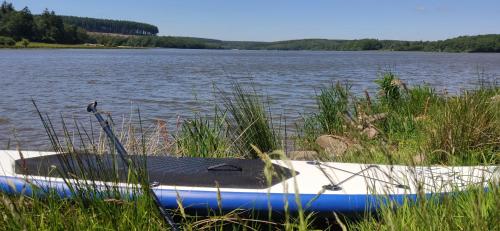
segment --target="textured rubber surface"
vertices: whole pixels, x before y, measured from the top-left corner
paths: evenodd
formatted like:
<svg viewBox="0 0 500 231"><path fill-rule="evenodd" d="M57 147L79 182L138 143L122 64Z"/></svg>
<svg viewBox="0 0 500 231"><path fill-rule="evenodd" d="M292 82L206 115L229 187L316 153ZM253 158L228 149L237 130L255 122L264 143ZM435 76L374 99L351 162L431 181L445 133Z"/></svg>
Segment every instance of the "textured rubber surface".
<svg viewBox="0 0 500 231"><path fill-rule="evenodd" d="M265 163L260 160L234 159L228 158L182 158L163 156L154 156L140 157L136 156L134 162L140 165L146 164L150 182L155 182L161 185L178 186L205 187L236 188L261 189L269 187L264 172ZM127 175L127 169L118 156L108 155L80 154L78 155L58 154L53 155L16 160L15 169L16 173L28 175L58 177L62 176L74 178L76 176L101 181L112 181L118 176L119 181L125 182ZM279 183L293 176L292 171L279 165L273 164L274 171L278 173L273 176L271 185Z"/></svg>

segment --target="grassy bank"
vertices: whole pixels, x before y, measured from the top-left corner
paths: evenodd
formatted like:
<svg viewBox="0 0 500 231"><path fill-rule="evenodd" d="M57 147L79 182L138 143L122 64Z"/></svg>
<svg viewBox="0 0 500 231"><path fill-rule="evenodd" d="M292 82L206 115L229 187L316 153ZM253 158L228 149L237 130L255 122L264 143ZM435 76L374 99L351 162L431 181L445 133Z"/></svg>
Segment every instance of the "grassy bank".
<svg viewBox="0 0 500 231"><path fill-rule="evenodd" d="M317 110L304 116L303 120L295 125L298 132L292 136L287 135L285 124L275 120L267 101L258 90L237 85L229 92L219 92L214 101L214 110L212 114L197 114L191 119L179 122L174 130L168 130L162 120L152 127L145 127L138 114L117 125L115 129L129 152L154 154L169 153L180 156L259 158L284 156L295 158L293 151L301 150L314 151L310 159L367 163L445 165L498 165L500 160L500 89L496 83L484 83L474 90L464 91L456 96L438 92L429 86L408 86L391 73L382 73L377 82L379 89L378 95L355 96L347 84L334 83L321 89L317 96ZM227 214L211 211L209 216L195 216L185 213L182 208L173 212L184 230L300 230L323 229L390 230L500 230L498 219L500 212L500 186L492 182L489 191L473 188L467 192L445 197L441 203L435 203L432 198L413 203L407 202L397 209L384 208L376 215L365 214L361 219L349 219L332 213L327 222L313 213L286 214L281 218L258 215L249 212L237 211ZM74 200L62 199L55 195L43 198L2 195L0 206L0 227L6 230L33 229L48 230L100 229L169 230L159 216L151 197L139 195L131 200L115 199L101 199L78 194ZM42 117L55 150L101 152L108 151L106 140L100 131L91 132L78 121L63 121L63 133L58 135L52 127L55 122ZM333 154L318 144L317 138L325 135L339 137L349 145L345 152ZM75 124L70 131L70 124Z"/></svg>
<svg viewBox="0 0 500 231"><path fill-rule="evenodd" d="M50 43L34 42L30 42L26 45L24 44L20 41L21 42L16 42L15 45L11 46L3 46L5 47L0 46L0 48L12 48L19 49L32 48L53 49L121 49L125 48L130 49L140 49L141 47L116 46L107 46L96 44L64 44Z"/></svg>

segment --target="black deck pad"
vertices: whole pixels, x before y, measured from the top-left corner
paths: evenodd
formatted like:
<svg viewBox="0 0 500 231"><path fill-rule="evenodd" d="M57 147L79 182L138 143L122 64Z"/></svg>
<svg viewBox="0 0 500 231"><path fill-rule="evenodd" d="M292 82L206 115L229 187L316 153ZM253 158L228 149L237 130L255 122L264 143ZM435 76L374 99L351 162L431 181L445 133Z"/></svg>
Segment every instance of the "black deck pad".
<svg viewBox="0 0 500 231"><path fill-rule="evenodd" d="M161 185L180 186L207 187L236 188L261 189L269 187L264 173L265 163L261 160L257 160L229 158L204 158L157 156L132 156L137 166L146 166L150 182L156 182ZM127 176L127 167L117 155L77 154L57 154L53 155L16 160L16 174L57 177L81 178L99 181L113 181L126 182ZM293 171L273 163L273 169L275 173L272 178L271 185L276 184L292 177Z"/></svg>

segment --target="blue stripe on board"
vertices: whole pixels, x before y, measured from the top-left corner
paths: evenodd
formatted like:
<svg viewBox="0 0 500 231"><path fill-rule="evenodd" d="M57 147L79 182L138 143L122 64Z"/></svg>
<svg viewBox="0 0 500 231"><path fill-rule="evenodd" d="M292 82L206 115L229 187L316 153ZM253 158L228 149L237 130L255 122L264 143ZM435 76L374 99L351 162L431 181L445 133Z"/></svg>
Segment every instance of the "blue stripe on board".
<svg viewBox="0 0 500 231"><path fill-rule="evenodd" d="M283 211L287 203L289 211L295 211L299 210L299 206L308 211L325 212L329 212L333 211L349 213L371 211L376 210L380 205L392 201L402 205L405 199L416 200L417 194L395 195L367 195L363 194L357 195L341 195L323 194L319 196L315 194L300 194L297 198L295 194L270 193L230 192L220 192L221 204L222 210L246 209L265 210L269 210L269 202L273 211ZM181 200L184 207L195 210L218 209L218 197L217 192L173 190L163 190L159 189L154 191L160 199L161 206L168 207L176 206L178 195Z"/></svg>
<svg viewBox="0 0 500 231"><path fill-rule="evenodd" d="M370 211L374 211L381 205L391 201L401 205L405 199L416 200L417 194L379 195L341 195L323 194L319 196L312 194L301 194L297 197L293 194L272 193L228 192L220 192L221 204L223 210L245 209L264 210L269 210L269 203L274 211L283 211L287 203L290 211L296 211L301 207L306 210L320 212L329 212L334 211L338 212L351 213ZM177 208L177 199L180 198L184 207L190 209L202 211L207 211L207 209L218 209L218 192L175 190L153 189L159 198L161 205L167 208ZM14 177L0 176L0 190L7 193L14 194L18 194L33 195L33 189L31 184L26 184L25 180ZM42 189L39 194L55 189L58 195L65 198L72 196L71 189L63 182L50 182L42 180L37 180L31 183L33 183ZM426 194L426 197L431 197L431 194ZM438 196L443 194L435 194Z"/></svg>

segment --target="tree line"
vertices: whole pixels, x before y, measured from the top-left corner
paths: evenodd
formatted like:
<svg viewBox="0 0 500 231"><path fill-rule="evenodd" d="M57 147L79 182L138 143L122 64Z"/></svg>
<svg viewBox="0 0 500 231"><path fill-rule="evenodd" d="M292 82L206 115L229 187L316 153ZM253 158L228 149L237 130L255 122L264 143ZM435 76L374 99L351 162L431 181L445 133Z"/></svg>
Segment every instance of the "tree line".
<svg viewBox="0 0 500 231"><path fill-rule="evenodd" d="M230 49L276 50L324 50L347 51L379 50L400 51L422 51L445 52L500 52L500 34L491 34L489 35L464 36L438 41L409 41L387 40L368 39L352 40L338 40L316 39L308 39L271 42L219 42L220 47Z"/></svg>
<svg viewBox="0 0 500 231"><path fill-rule="evenodd" d="M220 49L224 48L218 44L218 40L205 39L199 38L187 37L165 36L120 36L100 34L94 34L90 36L89 40L93 43L100 44L111 47L123 46L138 47L149 47L172 48L178 48L201 49Z"/></svg>
<svg viewBox="0 0 500 231"><path fill-rule="evenodd" d="M150 24L131 21L119 20L101 19L84 17L66 16L61 16L63 22L69 24L77 26L82 28L90 32L111 33L130 35L156 35L159 31L157 27Z"/></svg>
<svg viewBox="0 0 500 231"><path fill-rule="evenodd" d="M127 37L100 35L96 36L91 36L94 42L110 46L156 47L173 48L217 49L265 50L319 50L342 51L358 51L377 50L400 51L418 51L441 52L500 52L500 35L495 34L489 35L463 36L455 38L437 41L407 41L370 39L350 40L309 39L271 42L231 41L184 37L160 36L131 36Z"/></svg>
<svg viewBox="0 0 500 231"><path fill-rule="evenodd" d="M9 40L19 41L22 39L26 39L32 41L36 41L50 43L60 43L71 44L82 43L88 39L86 31L74 25L64 23L63 20L52 11L46 10L40 15L33 15L30 10L26 7L18 11L16 11L12 4L4 1L0 7L0 35L4 41Z"/></svg>

